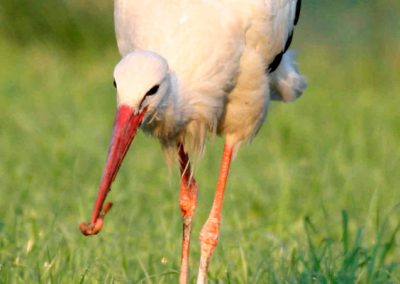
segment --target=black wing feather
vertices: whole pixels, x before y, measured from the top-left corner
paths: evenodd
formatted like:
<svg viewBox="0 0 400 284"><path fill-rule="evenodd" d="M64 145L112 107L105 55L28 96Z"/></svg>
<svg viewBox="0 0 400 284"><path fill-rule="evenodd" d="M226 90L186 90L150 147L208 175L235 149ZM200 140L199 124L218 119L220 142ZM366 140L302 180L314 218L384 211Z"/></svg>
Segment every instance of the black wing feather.
<svg viewBox="0 0 400 284"><path fill-rule="evenodd" d="M267 69L267 73L271 73L275 71L279 66L281 62L283 55L289 48L291 44L293 38L293 34L294 30L292 30L289 35L286 41L283 51L277 54L273 60L269 65ZM294 21L294 25L298 25L297 24L299 20L301 7L301 1L303 0L297 0L296 7L295 17Z"/></svg>
<svg viewBox="0 0 400 284"><path fill-rule="evenodd" d="M302 0L298 0L296 6L296 12L295 16L294 25L297 25L298 22L300 17L301 3Z"/></svg>

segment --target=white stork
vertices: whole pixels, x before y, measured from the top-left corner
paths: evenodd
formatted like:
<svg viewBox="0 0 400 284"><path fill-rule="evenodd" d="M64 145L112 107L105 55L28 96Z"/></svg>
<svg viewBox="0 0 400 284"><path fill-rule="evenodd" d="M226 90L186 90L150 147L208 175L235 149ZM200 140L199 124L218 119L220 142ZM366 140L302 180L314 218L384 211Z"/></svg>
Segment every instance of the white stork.
<svg viewBox="0 0 400 284"><path fill-rule="evenodd" d="M114 83L117 95L117 109L112 138L105 167L90 224L82 223L80 229L84 235L98 234L103 225L104 216L111 206L110 202L102 209L104 201L124 157L139 127L159 139L167 157L177 157L182 177L181 181L180 204L183 220L183 232L180 283L188 283L189 249L192 219L197 203L197 187L189 162L189 154L199 157L203 151L207 136L215 134L225 137L225 143L215 197L209 216L200 233L201 255L197 283L205 283L209 261L217 244L221 217L221 211L226 182L232 157L242 142L250 141L257 133L265 119L271 98L289 102L299 97L306 86L305 80L298 71L291 52L287 52L292 39L294 27L299 19L301 0L172 0L168 1L148 0L115 0L115 24L118 47L122 57L114 71Z"/></svg>

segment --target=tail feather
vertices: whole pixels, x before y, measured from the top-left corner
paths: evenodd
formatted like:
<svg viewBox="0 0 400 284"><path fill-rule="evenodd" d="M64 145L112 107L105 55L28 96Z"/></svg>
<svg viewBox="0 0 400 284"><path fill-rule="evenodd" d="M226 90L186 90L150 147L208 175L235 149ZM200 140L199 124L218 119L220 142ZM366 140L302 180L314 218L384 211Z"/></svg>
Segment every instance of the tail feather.
<svg viewBox="0 0 400 284"><path fill-rule="evenodd" d="M295 100L302 95L303 91L308 86L304 78L300 73L298 69L297 65L295 61L295 52L290 50L284 54L281 62L278 68L272 73L270 75L271 99L279 101L290 102Z"/></svg>

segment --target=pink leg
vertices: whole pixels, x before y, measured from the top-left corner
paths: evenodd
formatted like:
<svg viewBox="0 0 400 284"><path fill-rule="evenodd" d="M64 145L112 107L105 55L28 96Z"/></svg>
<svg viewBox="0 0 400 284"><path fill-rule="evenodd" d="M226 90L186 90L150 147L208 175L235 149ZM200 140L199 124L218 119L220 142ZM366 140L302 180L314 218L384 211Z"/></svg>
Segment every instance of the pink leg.
<svg viewBox="0 0 400 284"><path fill-rule="evenodd" d="M233 147L226 143L224 148L220 171L217 185L213 204L212 208L209 214L209 216L200 233L201 253L200 265L197 280L197 284L205 284L207 279L207 271L209 262L213 252L217 244L218 240L219 228L221 220L221 212L224 193L233 151Z"/></svg>
<svg viewBox="0 0 400 284"><path fill-rule="evenodd" d="M192 222L192 218L194 214L196 208L197 202L197 187L196 182L192 175L188 154L186 153L182 144L179 144L179 159L181 176L181 180L180 184L181 188L180 195L180 205L183 221L182 253L181 256L180 284L184 284L188 283L189 260L190 248L190 242Z"/></svg>

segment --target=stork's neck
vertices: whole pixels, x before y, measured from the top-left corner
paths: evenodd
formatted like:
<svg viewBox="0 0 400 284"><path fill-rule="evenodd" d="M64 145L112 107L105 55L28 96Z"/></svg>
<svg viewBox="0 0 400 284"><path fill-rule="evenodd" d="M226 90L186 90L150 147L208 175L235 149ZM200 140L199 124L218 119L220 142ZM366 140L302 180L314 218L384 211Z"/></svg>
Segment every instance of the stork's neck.
<svg viewBox="0 0 400 284"><path fill-rule="evenodd" d="M148 114L142 126L143 130L157 137L162 140L174 139L178 134L187 121L187 117L185 114L184 105L185 107L184 97L180 95L180 87L175 73L171 72L168 79L168 90L163 98L153 112Z"/></svg>

